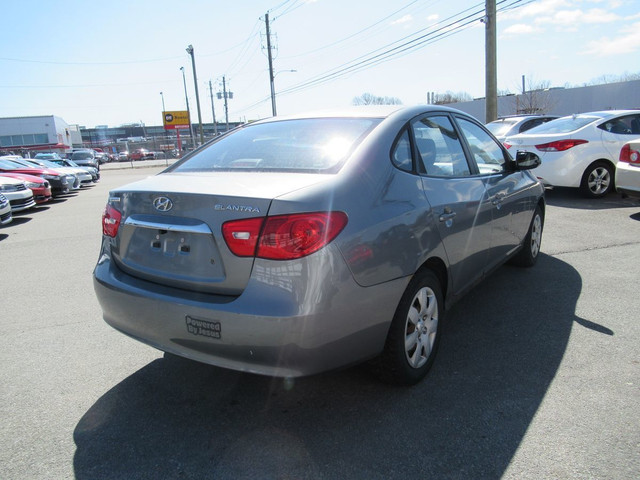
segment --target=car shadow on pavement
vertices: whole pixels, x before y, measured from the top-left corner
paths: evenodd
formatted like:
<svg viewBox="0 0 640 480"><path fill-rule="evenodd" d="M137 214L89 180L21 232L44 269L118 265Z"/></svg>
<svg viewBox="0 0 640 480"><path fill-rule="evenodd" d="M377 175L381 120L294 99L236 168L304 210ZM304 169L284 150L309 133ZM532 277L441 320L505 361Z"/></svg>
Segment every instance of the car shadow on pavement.
<svg viewBox="0 0 640 480"><path fill-rule="evenodd" d="M422 383L410 388L382 384L364 366L288 381L229 371L169 356L154 361L110 389L82 416L73 433L77 448L74 463L76 479L189 478L241 479L268 478L353 479L432 478L500 478L515 454L561 363L574 323L610 335L608 328L575 316L576 303L583 285L577 270L558 259L542 254L535 268L502 267L450 310L435 366Z"/></svg>
<svg viewBox="0 0 640 480"><path fill-rule="evenodd" d="M11 216L13 217L13 218L11 223L8 224L3 228L8 229L30 222L33 219L29 216L25 216L29 214L29 212L28 212L17 212Z"/></svg>
<svg viewBox="0 0 640 480"><path fill-rule="evenodd" d="M638 201L630 198L624 198L618 193L611 193L602 198L596 199L585 198L578 188L567 188L557 187L555 188L546 190L545 197L548 204L553 206L565 208L588 210L602 210L614 208L638 208Z"/></svg>

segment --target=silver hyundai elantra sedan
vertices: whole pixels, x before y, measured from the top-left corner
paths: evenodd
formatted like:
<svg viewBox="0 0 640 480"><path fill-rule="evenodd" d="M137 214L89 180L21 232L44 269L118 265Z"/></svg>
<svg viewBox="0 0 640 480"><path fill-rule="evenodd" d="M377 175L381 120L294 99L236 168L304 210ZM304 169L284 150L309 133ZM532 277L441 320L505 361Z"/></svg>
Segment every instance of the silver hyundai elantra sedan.
<svg viewBox="0 0 640 480"><path fill-rule="evenodd" d="M110 191L102 222L103 238L93 282L106 322L122 332L163 351L221 367L280 377L305 376L370 360L383 380L412 385L423 378L433 363L447 309L481 279L508 260L522 266L533 266L539 254L545 211L544 188L530 171L540 163L536 154L521 152L515 160L479 121L459 111L439 106L402 107L394 106L275 118L248 124L214 140L157 175Z"/></svg>

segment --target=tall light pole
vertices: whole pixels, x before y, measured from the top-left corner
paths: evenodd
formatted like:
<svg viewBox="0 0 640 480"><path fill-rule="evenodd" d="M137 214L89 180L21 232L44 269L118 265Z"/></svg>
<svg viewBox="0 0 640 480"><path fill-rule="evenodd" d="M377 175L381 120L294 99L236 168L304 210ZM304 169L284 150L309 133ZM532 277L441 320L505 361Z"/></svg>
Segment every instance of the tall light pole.
<svg viewBox="0 0 640 480"><path fill-rule="evenodd" d="M163 93L161 90L160 95L162 99L162 111L164 112L166 111L165 106L164 98Z"/></svg>
<svg viewBox="0 0 640 480"><path fill-rule="evenodd" d="M182 70L184 88L185 94L186 108L187 108L189 124L189 129L193 146L195 149L195 140L190 116L190 112L187 91L186 84L186 80L184 71L184 67L180 67L181 72Z"/></svg>
<svg viewBox="0 0 640 480"><path fill-rule="evenodd" d="M201 111L199 99L198 85L197 80L196 69L194 55L194 49L192 45L189 45L186 49L187 52L191 57L193 72L194 81L196 96L197 110L199 123L200 139L201 144L204 144L203 126L202 121Z"/></svg>
<svg viewBox="0 0 640 480"><path fill-rule="evenodd" d="M268 11L265 15L266 30L267 52L268 61L269 69L270 87L271 91L272 115L275 117L277 114L276 108L274 80L275 76L273 72L273 63L271 49L271 42L269 20L269 16Z"/></svg>

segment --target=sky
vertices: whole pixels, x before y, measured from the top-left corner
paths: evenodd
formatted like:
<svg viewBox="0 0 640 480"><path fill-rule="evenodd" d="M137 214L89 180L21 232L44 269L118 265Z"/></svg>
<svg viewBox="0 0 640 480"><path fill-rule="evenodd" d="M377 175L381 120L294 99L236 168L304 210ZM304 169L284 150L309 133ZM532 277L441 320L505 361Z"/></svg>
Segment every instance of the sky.
<svg viewBox="0 0 640 480"><path fill-rule="evenodd" d="M227 1L103 0L23 0L3 2L0 50L0 117L55 115L69 123L88 127L130 124L162 125L162 111L186 110L185 84L193 123L198 121L193 69L187 46L193 45L202 122L225 121L224 101L216 97L225 88L234 95L227 101L229 121L248 121L272 116L265 20L269 17L278 116L319 109L347 107L361 94L398 98L404 105L427 104L427 93L463 92L475 98L485 96L485 49L484 0L247 0ZM497 0L497 23L498 91L520 93L524 77L526 86L544 85L554 87L579 86L640 73L640 0Z"/></svg>

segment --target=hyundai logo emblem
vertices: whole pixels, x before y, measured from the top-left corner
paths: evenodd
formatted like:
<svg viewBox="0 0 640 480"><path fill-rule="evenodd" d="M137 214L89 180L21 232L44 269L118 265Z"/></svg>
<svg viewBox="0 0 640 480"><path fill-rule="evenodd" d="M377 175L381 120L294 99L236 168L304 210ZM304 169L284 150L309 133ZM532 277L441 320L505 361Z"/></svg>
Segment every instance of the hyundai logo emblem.
<svg viewBox="0 0 640 480"><path fill-rule="evenodd" d="M155 209L162 212L166 212L170 210L173 206L173 204L171 200L167 197L163 196L158 196L160 197L156 197L153 201L153 205Z"/></svg>

